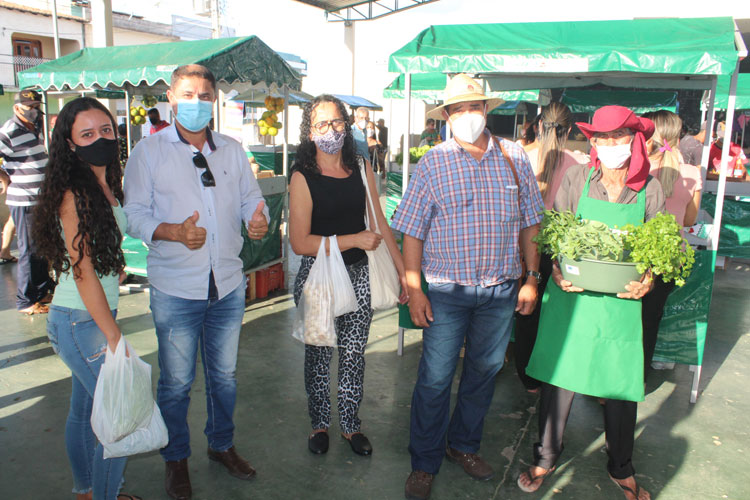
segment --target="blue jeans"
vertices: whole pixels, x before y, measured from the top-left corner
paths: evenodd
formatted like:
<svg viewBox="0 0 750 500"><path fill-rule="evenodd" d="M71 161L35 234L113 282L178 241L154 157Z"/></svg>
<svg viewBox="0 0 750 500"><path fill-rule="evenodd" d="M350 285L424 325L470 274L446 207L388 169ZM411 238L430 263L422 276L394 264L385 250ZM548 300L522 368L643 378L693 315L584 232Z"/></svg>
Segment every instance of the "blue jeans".
<svg viewBox="0 0 750 500"><path fill-rule="evenodd" d="M111 500L115 499L121 484L127 458L103 459L103 446L98 443L91 427L92 402L99 371L105 359L106 347L106 338L87 311L51 305L49 312L47 326L48 335L53 348L72 372L72 390L70 407L65 430L66 447L73 474L74 484L73 493L86 493L93 490L93 499ZM116 316L116 310L112 310L113 316Z"/></svg>
<svg viewBox="0 0 750 500"><path fill-rule="evenodd" d="M434 474L438 473L446 448L446 436L448 446L465 453L475 453L479 450L484 420L494 394L495 376L503 365L505 352L509 339L518 290L517 282L513 280L492 287L464 286L453 284L430 284L427 293L432 308L434 320L423 332L423 351L418 370L418 376L412 399L411 414L410 445L412 469ZM465 342L466 346L456 405L453 415L449 421L451 387L461 349Z"/></svg>
<svg viewBox="0 0 750 500"><path fill-rule="evenodd" d="M11 216L15 224L18 249L18 262L16 266L17 278L17 284L16 305L18 310L27 308L44 298L48 292L54 290L54 283L50 276L48 262L35 254L35 246L32 239L33 211L34 206L9 206Z"/></svg>
<svg viewBox="0 0 750 500"><path fill-rule="evenodd" d="M208 446L215 451L224 451L232 447L234 426L233 418L236 396L236 381L235 374L239 337L245 305L245 288L244 283L221 299L193 300L170 296L151 286L150 303L158 341L158 355L160 370L157 392L157 402L168 429L169 444L160 451L166 461L176 461L190 456L190 440L187 418L191 387L195 376L198 347L200 349L205 379L208 418L204 432L208 438Z"/></svg>

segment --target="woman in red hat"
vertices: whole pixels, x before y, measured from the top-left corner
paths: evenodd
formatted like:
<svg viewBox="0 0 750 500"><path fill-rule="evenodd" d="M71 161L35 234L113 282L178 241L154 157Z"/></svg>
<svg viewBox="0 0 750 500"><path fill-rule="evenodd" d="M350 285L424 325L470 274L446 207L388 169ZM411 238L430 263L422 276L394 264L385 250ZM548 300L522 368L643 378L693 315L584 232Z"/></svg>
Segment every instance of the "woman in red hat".
<svg viewBox="0 0 750 500"><path fill-rule="evenodd" d="M684 163L679 149L680 135L682 128L682 121L678 115L668 110L661 110L642 115L655 123L655 132L647 142L651 167L651 175L659 180L664 190L666 211L674 215L677 222L684 227L692 226L696 221L701 200L702 184L700 167ZM645 376L650 369L655 349L660 322L663 316L664 308L669 295L675 286L674 282L665 282L657 274L654 278L654 290L643 299L644 362Z"/></svg>
<svg viewBox="0 0 750 500"><path fill-rule="evenodd" d="M553 471L563 449L562 437L575 393L580 393L604 399L605 427L609 476L622 490L628 500L648 500L651 496L636 484L632 459L638 402L644 399L642 324L640 299L652 289L653 283L649 272L639 281L632 281L621 294L613 295L588 292L563 279L559 266L554 263L551 278L556 286L546 286L540 318L538 336L526 373L542 382L539 422L540 440L533 446L534 465L519 477L518 484L525 493L538 490L546 476ZM600 221L610 226L639 225L665 210L664 196L660 183L650 175L646 141L653 133L655 127L650 120L638 117L629 109L619 106L606 106L596 111L591 124L576 123L592 144L591 159L588 165L577 165L568 170L555 197L554 208L559 211L571 210L584 219Z"/></svg>

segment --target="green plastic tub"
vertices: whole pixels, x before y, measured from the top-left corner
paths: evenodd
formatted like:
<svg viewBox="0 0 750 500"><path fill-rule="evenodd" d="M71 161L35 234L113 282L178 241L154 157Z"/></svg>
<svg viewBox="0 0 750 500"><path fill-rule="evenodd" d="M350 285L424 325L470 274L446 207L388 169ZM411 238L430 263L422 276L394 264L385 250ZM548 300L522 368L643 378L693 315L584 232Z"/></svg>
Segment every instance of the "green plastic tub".
<svg viewBox="0 0 750 500"><path fill-rule="evenodd" d="M573 260L561 255L559 260L560 266L564 279L585 290L604 293L615 293L626 292L625 285L632 281L640 281L642 274L637 271L635 263L623 262L609 262L587 259Z"/></svg>

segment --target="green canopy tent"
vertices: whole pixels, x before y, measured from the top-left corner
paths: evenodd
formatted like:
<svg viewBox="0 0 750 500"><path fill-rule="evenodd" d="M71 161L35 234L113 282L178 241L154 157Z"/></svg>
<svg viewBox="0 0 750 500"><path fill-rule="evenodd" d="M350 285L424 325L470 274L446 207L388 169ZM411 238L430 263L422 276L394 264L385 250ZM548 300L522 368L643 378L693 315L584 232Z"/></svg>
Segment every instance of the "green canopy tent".
<svg viewBox="0 0 750 500"><path fill-rule="evenodd" d="M302 77L257 36L243 37L116 47L87 48L18 73L20 87L36 87L43 91L92 90L124 91L126 100L135 91L144 94L160 95L168 88L173 70L179 66L187 64L200 64L210 69L216 78L218 89L225 91L232 89L242 92L252 89L264 89L282 93L288 102L288 91L300 91ZM288 155L287 145L288 135L285 128L283 147L284 166ZM285 104L283 120L287 121L288 109ZM128 127L128 145L130 145L130 127Z"/></svg>
<svg viewBox="0 0 750 500"><path fill-rule="evenodd" d="M602 84L610 86L651 89L710 89L711 106L708 127L713 118L713 105L718 77L733 77L730 84L727 123L733 118L734 98L740 59L748 54L732 17L691 19L639 19L635 20L430 26L389 57L389 71L404 74L407 100L410 96L411 73L470 73L486 81L489 90L580 87ZM706 325L696 320L696 345L692 369L695 373L690 401L696 400ZM714 259L717 248L726 178L725 165L722 165L713 230L710 239ZM403 190L408 182L408 155L404 155ZM708 157L708 142L704 148L702 167L704 179ZM404 134L404 151L408 150L408 134ZM728 158L728 140L722 156Z"/></svg>
<svg viewBox="0 0 750 500"><path fill-rule="evenodd" d="M562 96L561 101L567 105L572 112L593 114L598 108L608 105L619 105L627 107L638 114L664 109L675 112L677 107L677 93L664 91L636 91L614 90L584 90L566 89Z"/></svg>
<svg viewBox="0 0 750 500"><path fill-rule="evenodd" d="M750 109L750 74L739 74L737 81L736 96L734 106L734 110L741 110ZM726 110L728 105L728 99L731 80L729 77L722 77L718 79L717 90L717 95L715 103L715 109ZM705 91L702 102L703 109L707 109L710 103L709 99L710 97L708 92Z"/></svg>

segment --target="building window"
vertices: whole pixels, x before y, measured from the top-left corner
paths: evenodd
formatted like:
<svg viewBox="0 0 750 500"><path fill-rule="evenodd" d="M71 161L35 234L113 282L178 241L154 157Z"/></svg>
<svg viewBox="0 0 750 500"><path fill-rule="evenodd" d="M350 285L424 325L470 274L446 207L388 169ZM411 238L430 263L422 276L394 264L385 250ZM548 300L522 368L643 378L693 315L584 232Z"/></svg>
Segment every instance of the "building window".
<svg viewBox="0 0 750 500"><path fill-rule="evenodd" d="M14 55L18 56L34 58L42 58L42 49L41 42L37 40L33 40L13 39Z"/></svg>

